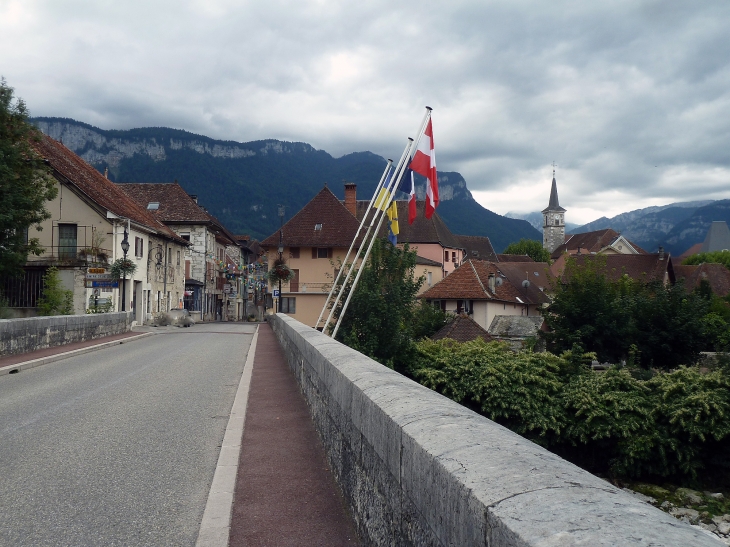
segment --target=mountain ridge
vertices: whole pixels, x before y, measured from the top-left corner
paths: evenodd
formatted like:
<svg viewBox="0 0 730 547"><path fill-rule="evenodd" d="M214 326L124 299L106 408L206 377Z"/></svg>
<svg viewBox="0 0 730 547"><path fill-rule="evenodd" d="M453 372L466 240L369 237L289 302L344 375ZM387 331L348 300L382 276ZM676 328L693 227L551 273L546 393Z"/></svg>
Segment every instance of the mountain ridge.
<svg viewBox="0 0 730 547"><path fill-rule="evenodd" d="M285 205L288 218L302 208L326 183L339 198L344 199L343 180L356 183L360 198L372 195L386 165L385 159L369 151L346 154L337 158L306 143L265 139L243 143L215 139L183 130L162 127L121 130L105 130L68 118L37 117L31 120L41 131L65 145L102 173L108 168L110 179L116 182L170 182L176 179L187 192L198 196L199 202L218 218L232 231L263 239L279 228L278 205ZM541 234L526 222L503 217L484 208L475 201L463 177L458 172L439 172L440 206L438 212L453 232L465 235L489 235L496 250L522 238L541 240ZM425 198L425 179L419 178L415 191L419 199Z"/></svg>

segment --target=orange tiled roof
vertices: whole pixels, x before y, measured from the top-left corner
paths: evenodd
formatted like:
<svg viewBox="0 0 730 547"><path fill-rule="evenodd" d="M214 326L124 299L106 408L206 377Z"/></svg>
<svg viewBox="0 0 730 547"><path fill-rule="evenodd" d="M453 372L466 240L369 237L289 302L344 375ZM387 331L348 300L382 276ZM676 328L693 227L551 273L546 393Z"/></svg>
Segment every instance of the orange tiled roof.
<svg viewBox="0 0 730 547"><path fill-rule="evenodd" d="M621 235L611 228L578 234L567 234L564 243L556 248L551 255L554 259L567 252L572 254L579 249L586 254L597 253L614 243ZM637 245L629 241L630 245L640 254L646 254L646 251L641 248Z"/></svg>
<svg viewBox="0 0 730 547"><path fill-rule="evenodd" d="M675 279L674 268L670 257L668 253L663 254L656 253L652 254L626 255L621 254L603 255L577 255L572 257L579 265L591 260L605 260L607 277L615 281L625 274L632 279L646 282L655 281L663 282L667 273L669 277L669 282L673 283Z"/></svg>
<svg viewBox="0 0 730 547"><path fill-rule="evenodd" d="M188 243L178 236L151 213L126 194L81 158L62 144L43 134L41 141L31 143L50 165L57 178L74 186L96 204L119 217L125 218L165 236L187 245Z"/></svg>
<svg viewBox="0 0 730 547"><path fill-rule="evenodd" d="M548 298L543 291L549 286L548 277L548 264L533 262L513 263L498 263L469 259L445 278L423 293L420 297L430 300L491 300L527 304L541 304L547 302ZM502 281L495 281L495 289L493 293L489 288L489 274ZM522 284L525 280L529 281L526 287Z"/></svg>
<svg viewBox="0 0 730 547"><path fill-rule="evenodd" d="M698 288L702 280L707 280L714 294L723 297L730 294L730 271L723 264L716 264L704 263L700 265L678 265L674 266L674 271L677 282L681 279L685 279L685 286L689 291Z"/></svg>
<svg viewBox="0 0 730 547"><path fill-rule="evenodd" d="M320 192L285 224L282 229L283 237L283 244L288 247L294 246L327 247L349 247L353 240L360 223L329 189L325 186ZM279 230L277 230L261 242L261 246L267 247L279 246Z"/></svg>
<svg viewBox="0 0 730 547"><path fill-rule="evenodd" d="M468 342L480 338L488 342L493 340L491 335L470 317L464 314L460 314L452 321L443 327L430 337L434 340L439 340L447 338L455 340L459 342Z"/></svg>
<svg viewBox="0 0 730 547"><path fill-rule="evenodd" d="M118 187L141 205L146 208L149 203L154 202L159 203L159 208L154 213L157 218L163 222L172 224L179 223L205 223L210 222L209 216L187 193L178 183L118 183Z"/></svg>

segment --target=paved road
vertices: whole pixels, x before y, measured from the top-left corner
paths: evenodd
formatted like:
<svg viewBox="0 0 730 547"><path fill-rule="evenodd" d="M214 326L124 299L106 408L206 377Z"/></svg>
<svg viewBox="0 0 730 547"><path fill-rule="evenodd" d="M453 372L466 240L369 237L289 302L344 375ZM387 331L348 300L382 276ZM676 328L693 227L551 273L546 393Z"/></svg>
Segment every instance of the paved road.
<svg viewBox="0 0 730 547"><path fill-rule="evenodd" d="M246 324L216 323L197 325L189 329L170 329L161 334L0 378L0 546L194 546L218 456L219 448L255 326Z"/></svg>

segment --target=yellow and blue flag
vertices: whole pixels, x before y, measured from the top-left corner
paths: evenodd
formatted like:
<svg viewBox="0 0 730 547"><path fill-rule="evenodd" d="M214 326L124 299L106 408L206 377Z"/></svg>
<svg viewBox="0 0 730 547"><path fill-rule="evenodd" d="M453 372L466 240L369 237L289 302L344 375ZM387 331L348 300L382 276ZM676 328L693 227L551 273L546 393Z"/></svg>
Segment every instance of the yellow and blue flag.
<svg viewBox="0 0 730 547"><path fill-rule="evenodd" d="M397 204L395 199L388 208L387 213L389 220L389 229L388 238L391 243L395 246L397 243L397 235L399 234L398 211Z"/></svg>

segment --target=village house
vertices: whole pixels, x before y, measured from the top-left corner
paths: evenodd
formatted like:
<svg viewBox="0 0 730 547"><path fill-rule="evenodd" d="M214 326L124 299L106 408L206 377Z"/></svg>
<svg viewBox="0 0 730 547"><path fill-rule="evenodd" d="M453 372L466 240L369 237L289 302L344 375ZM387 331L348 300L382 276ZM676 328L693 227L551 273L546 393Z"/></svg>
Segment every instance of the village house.
<svg viewBox="0 0 730 547"><path fill-rule="evenodd" d="M17 315L33 315L42 291L42 277L51 266L57 267L64 287L73 292L73 309L75 314L83 314L90 310L131 310L137 323L151 321L154 313L181 306L184 292L183 266L177 260L188 244L96 170L63 145L44 135L34 146L50 167L59 187L57 198L45 204L52 217L42 223L40 232L32 226L28 231L28 237L37 237L45 250L40 256L29 256L22 278L4 280L3 292ZM128 245L127 257L136 267L136 271L123 280L112 279L109 272L112 262L124 257L123 244ZM164 248L167 252L156 256L157 248Z"/></svg>
<svg viewBox="0 0 730 547"><path fill-rule="evenodd" d="M529 262L508 262L500 263L468 259L451 274L428 290L419 297L447 312L458 314L464 313L468 315L483 329L488 330L495 317L499 315L538 316L540 308L550 301L545 291L549 289L549 271L547 263Z"/></svg>
<svg viewBox="0 0 730 547"><path fill-rule="evenodd" d="M261 242L261 247L267 252L270 269L282 248L283 255L294 272L294 278L289 282L283 283L279 306L280 311L290 314L303 323L314 326L321 312L338 270L357 232L361 220L367 215L368 223L372 216L372 209L367 208L371 202L357 199L355 183L345 183L345 201L340 201L326 186L306 205L279 229ZM420 292L427 291L459 266L466 256L466 250L459 237L452 234L437 212L429 220L424 217L425 202L417 202L417 216L413 224L408 225L408 204L404 201L396 201L400 228L396 243L401 247L407 243L417 254L415 276L423 276L424 282ZM475 237L470 243L475 249L483 250L490 257L493 253L488 238ZM386 237L389 223L385 220L379 232L379 237ZM360 237L364 236L367 226L362 229ZM279 288L271 285L271 291Z"/></svg>
<svg viewBox="0 0 730 547"><path fill-rule="evenodd" d="M116 186L142 206L181 238L189 243L182 258L185 288L183 305L196 320L241 320L246 314L242 275L244 264L241 248L236 236L232 234L215 218L198 205L196 196L188 194L177 182L169 183L121 183ZM159 245L155 253L166 253ZM176 255L176 263L182 259Z"/></svg>
<svg viewBox="0 0 730 547"><path fill-rule="evenodd" d="M260 245L267 253L269 270L280 255L285 259L294 273L294 278L282 284L281 293L277 301L278 311L289 314L304 324L314 326L325 303L338 269L344 260L357 232L359 221L325 185L318 194L278 230L262 241ZM272 285L269 291L280 290L278 285Z"/></svg>

